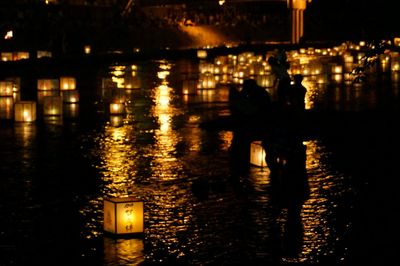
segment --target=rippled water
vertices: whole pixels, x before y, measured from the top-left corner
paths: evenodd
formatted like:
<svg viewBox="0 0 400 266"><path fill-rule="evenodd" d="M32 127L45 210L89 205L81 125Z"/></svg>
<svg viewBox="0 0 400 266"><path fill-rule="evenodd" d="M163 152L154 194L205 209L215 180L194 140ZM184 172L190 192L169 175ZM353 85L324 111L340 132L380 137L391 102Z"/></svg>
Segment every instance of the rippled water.
<svg viewBox="0 0 400 266"><path fill-rule="evenodd" d="M97 77L80 77L87 87L82 89L82 100L78 116L50 123L39 118L37 123L4 125L0 128L1 194L0 265L25 265L36 262L46 265L128 265L172 263L182 265L255 265L304 263L341 264L381 260L382 251L390 253L391 236L387 236L394 227L390 221L392 201L397 198L386 182L392 178L393 163L398 156L383 153L387 148L398 143L394 133L386 134L391 127L391 118L385 113L385 121L374 118L371 123L381 122L379 131L368 123L355 127L350 124L336 125L330 133L304 140L303 144L306 148L305 163L309 197L297 199L297 187L283 201L296 202L298 208L276 205L268 167L261 168L247 165L246 154L235 153L234 144L235 132L227 130L207 130L198 126L203 122L228 114L228 87L224 86L194 95L181 95L182 80L195 75L198 67L196 62L159 60L129 65L111 66L98 72ZM331 85L316 86L313 82L307 83L309 109L354 111L377 110L382 106L393 108L398 103L397 82L384 81L355 88ZM145 231L143 238L115 239L103 234L103 199L111 196L134 196L145 201ZM140 88L123 92L106 86L107 78L119 83L122 76L141 83ZM109 114L109 102L123 98L127 112L122 115L113 116ZM374 196L384 197L375 201ZM386 236L379 235L382 229Z"/></svg>

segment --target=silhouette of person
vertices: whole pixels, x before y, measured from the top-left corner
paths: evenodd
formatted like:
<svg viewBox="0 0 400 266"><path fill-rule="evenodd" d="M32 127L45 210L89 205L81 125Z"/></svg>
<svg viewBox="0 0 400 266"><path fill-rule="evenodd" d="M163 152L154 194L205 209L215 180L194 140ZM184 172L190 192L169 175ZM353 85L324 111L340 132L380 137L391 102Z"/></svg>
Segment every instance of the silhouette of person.
<svg viewBox="0 0 400 266"><path fill-rule="evenodd" d="M301 111L305 110L305 97L307 90L302 84L303 79L303 75L299 74L297 74L293 76L294 83L291 90L290 95L290 102L291 108L292 108L297 111Z"/></svg>
<svg viewBox="0 0 400 266"><path fill-rule="evenodd" d="M291 79L289 73L288 74L289 65L287 61L283 63L279 61L276 57L272 56L268 57L268 62L271 67L273 73L275 74L276 78L276 87L278 107L283 108L285 108L287 105L289 97L289 92L291 84Z"/></svg>

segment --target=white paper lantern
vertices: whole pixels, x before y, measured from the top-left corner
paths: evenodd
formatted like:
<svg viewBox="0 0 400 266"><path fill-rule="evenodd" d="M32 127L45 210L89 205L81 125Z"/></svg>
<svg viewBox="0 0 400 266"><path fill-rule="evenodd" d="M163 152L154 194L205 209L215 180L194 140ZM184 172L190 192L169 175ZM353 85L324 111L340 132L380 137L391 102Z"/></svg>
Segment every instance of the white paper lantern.
<svg viewBox="0 0 400 266"><path fill-rule="evenodd" d="M62 114L63 109L62 102L62 97L60 96L45 96L43 100L43 115L48 116L61 116Z"/></svg>
<svg viewBox="0 0 400 266"><path fill-rule="evenodd" d="M256 166L260 167L264 167L267 166L266 159L265 161L266 153L263 147L262 146L262 142L260 141L253 141L250 146L250 164Z"/></svg>
<svg viewBox="0 0 400 266"><path fill-rule="evenodd" d="M14 106L14 118L15 122L32 122L36 120L36 102L32 101L19 101L21 102L16 102Z"/></svg>
<svg viewBox="0 0 400 266"><path fill-rule="evenodd" d="M37 82L37 89L41 91L58 90L59 88L59 80L57 79L38 79Z"/></svg>
<svg viewBox="0 0 400 266"><path fill-rule="evenodd" d="M110 103L109 110L109 111L111 115L120 115L125 113L125 104L123 103Z"/></svg>
<svg viewBox="0 0 400 266"><path fill-rule="evenodd" d="M60 89L63 90L75 90L76 88L76 79L74 77L70 77L64 76L66 77L60 77Z"/></svg>
<svg viewBox="0 0 400 266"><path fill-rule="evenodd" d="M13 96L13 82L9 81L0 81L0 96Z"/></svg>
<svg viewBox="0 0 400 266"><path fill-rule="evenodd" d="M0 119L12 119L13 117L14 99L13 97L0 97Z"/></svg>
<svg viewBox="0 0 400 266"><path fill-rule="evenodd" d="M132 197L120 198L114 197L112 198L104 199L104 230L109 233L117 235L136 234L140 234L144 232L144 205L143 201L137 199Z"/></svg>

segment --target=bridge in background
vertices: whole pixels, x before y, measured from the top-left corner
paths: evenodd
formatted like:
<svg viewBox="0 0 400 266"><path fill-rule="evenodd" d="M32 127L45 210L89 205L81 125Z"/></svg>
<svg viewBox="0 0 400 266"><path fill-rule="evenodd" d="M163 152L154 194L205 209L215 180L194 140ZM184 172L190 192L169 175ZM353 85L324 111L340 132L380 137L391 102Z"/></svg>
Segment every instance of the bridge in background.
<svg viewBox="0 0 400 266"><path fill-rule="evenodd" d="M304 12L307 6L307 2L311 2L311 0L206 0L194 1L192 0L191 3L211 5L218 5L222 7L224 6L246 3L280 3L285 4L290 11L290 17L291 43L296 44L300 42L300 40L304 34ZM148 1L144 2L147 6L152 5L184 5L188 3L188 1L180 0L168 0L166 1ZM125 4L121 14L125 17L129 15L135 7L135 5L139 6L143 4L137 0L126 0L126 4Z"/></svg>

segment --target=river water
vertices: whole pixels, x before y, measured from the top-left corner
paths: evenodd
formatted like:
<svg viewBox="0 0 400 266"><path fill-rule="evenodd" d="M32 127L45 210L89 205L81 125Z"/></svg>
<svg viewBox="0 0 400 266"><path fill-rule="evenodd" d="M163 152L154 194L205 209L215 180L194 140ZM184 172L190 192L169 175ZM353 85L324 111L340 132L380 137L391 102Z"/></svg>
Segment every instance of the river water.
<svg viewBox="0 0 400 266"><path fill-rule="evenodd" d="M44 117L38 103L38 117L35 123L11 123L3 118L0 130L0 265L194 265L280 265L293 264L356 265L372 263L380 265L397 258L395 246L398 229L396 219L398 196L396 186L399 140L396 125L399 104L398 71L372 72L367 82L357 85L346 83L344 73L339 80L329 77L326 82L318 82L312 74L303 83L308 89L306 103L307 109L330 113L340 113L343 119L328 121L324 118L323 129L301 141L305 148L305 168L309 192L306 198L297 199L301 186L295 186L283 201L300 201L300 208L294 211L275 202L269 168L249 165L246 153L236 152L234 145L236 136L229 128L205 129L200 124L228 114L228 83L221 75L216 89L196 90L196 94L182 94L183 87L199 80L201 60L193 59L169 60L162 59L110 65L96 69L88 74L74 73L81 100L78 104L64 104L62 117ZM115 238L103 233L103 198L133 196L144 200L144 236L131 238ZM118 115L110 115L109 103L117 101L124 103L125 113ZM21 86L22 99L26 88ZM6 109L1 116L8 116Z"/></svg>

